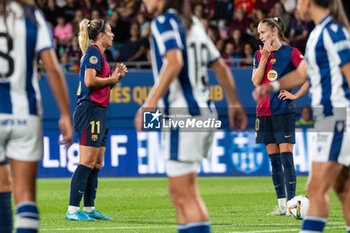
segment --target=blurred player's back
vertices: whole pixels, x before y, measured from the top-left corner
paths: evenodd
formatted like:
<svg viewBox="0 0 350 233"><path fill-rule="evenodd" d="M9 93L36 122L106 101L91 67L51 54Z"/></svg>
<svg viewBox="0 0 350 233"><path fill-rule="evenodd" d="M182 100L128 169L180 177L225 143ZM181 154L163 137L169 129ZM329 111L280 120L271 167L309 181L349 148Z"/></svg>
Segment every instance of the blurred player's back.
<svg viewBox="0 0 350 233"><path fill-rule="evenodd" d="M11 2L6 13L6 22L3 17L0 17L0 42L1 54L0 65L1 69L0 74L0 114L25 115L42 115L42 110L40 100L40 93L37 78L37 73L35 68L36 54L42 50L53 46L46 27L39 27L37 23L45 24L45 20L39 10L33 7L27 7L25 13L20 5L15 2ZM46 30L44 33L37 30Z"/></svg>

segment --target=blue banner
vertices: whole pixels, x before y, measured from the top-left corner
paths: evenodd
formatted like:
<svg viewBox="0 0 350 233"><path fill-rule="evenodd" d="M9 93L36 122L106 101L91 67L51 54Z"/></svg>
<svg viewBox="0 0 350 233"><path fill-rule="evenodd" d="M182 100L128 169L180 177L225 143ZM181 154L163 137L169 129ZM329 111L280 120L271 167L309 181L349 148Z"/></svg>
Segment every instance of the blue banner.
<svg viewBox="0 0 350 233"><path fill-rule="evenodd" d="M127 75L111 92L108 110L109 135L108 137L103 168L100 173L101 176L112 177L165 176L165 164L160 145L160 132L146 132L136 133L133 127L135 113L145 100L153 84L152 71L130 71ZM270 175L270 167L264 144L255 144L255 133L251 131L238 133L225 131L217 131L215 136L211 151L211 158L203 160L200 169L200 175L207 176L265 176ZM78 164L79 158L77 138L67 150L58 144L59 139L58 122L59 112L48 84L47 77L43 76L40 85L43 98L44 119L44 152L38 175L42 177L70 177ZM236 86L241 101L248 114L251 124L254 124L256 104L251 95L254 88L251 81L252 69L233 69L232 72L235 77ZM298 132L296 136L297 142L294 149L294 159L298 174L306 174L309 170L309 163L308 154L313 141L313 133L307 133L307 129L303 129L302 132ZM226 103L222 87L218 84L212 71L209 72L211 98L218 108L226 108ZM76 93L78 81L78 74L67 74L66 78L69 90L71 108L73 113L76 103ZM297 108L309 103L307 96L297 100Z"/></svg>
<svg viewBox="0 0 350 233"><path fill-rule="evenodd" d="M162 155L160 142L161 138L159 132L142 132L138 133L134 130L119 130L111 129L109 135L102 169L100 175L106 177L130 177L153 176L165 176L165 163ZM264 144L255 144L255 132L242 132L238 133L223 131L217 131L215 134L209 158L202 161L200 168L199 174L203 176L269 176L271 172L269 161ZM75 137L75 142L66 150L63 146L58 144L59 138L59 130L54 131L45 131L44 140L44 154L38 172L39 177L70 177L78 164L79 158L78 144ZM296 144L294 148L294 161L298 175L304 175L308 173L310 161L308 155L312 154L312 146L314 142L315 132L307 132L309 129L303 129L296 133Z"/></svg>

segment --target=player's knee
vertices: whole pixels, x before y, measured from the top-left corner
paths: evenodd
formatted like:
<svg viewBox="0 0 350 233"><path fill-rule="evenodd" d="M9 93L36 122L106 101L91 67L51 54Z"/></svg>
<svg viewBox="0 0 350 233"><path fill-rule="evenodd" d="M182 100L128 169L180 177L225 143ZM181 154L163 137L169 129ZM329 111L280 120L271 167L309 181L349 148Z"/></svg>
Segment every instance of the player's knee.
<svg viewBox="0 0 350 233"><path fill-rule="evenodd" d="M8 168L5 166L4 166L0 168L1 169L0 176L0 192L11 192L12 188L12 179L11 177L9 168Z"/></svg>
<svg viewBox="0 0 350 233"><path fill-rule="evenodd" d="M317 182L316 180L312 180L308 183L307 190L308 194L310 197L311 198L323 198L329 193L330 189L329 184L328 186L327 182Z"/></svg>

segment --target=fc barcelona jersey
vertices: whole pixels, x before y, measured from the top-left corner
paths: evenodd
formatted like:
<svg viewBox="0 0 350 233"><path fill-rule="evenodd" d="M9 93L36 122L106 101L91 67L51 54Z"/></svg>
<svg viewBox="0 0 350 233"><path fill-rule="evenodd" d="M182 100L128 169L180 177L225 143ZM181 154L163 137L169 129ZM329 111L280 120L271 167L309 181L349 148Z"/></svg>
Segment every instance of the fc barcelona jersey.
<svg viewBox="0 0 350 233"><path fill-rule="evenodd" d="M265 84L277 80L297 68L303 59L303 56L298 49L286 45L282 45L282 47L277 51L272 51L267 61L264 76L261 84ZM295 112L295 105L294 101L290 100L282 100L278 98L279 92L277 92L262 98L260 103L258 103L257 108L257 116L265 116L278 115L288 113ZM254 65L257 69L261 58L260 51L257 51L254 56L255 58Z"/></svg>
<svg viewBox="0 0 350 233"><path fill-rule="evenodd" d="M109 102L110 86L99 88L88 88L85 84L85 73L86 69L91 68L97 70L97 76L101 78L110 76L110 68L104 56L96 45L93 45L88 48L81 60L81 63L79 79L79 85L77 93L78 97L78 104L83 101L89 101L93 102L102 107L107 107Z"/></svg>

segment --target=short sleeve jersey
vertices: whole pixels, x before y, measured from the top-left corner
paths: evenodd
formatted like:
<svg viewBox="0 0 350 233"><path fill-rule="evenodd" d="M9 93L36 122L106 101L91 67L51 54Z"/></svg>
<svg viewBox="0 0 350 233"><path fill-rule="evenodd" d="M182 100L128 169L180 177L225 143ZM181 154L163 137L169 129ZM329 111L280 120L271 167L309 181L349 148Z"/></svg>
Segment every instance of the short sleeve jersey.
<svg viewBox="0 0 350 233"><path fill-rule="evenodd" d="M24 116L33 115L42 116L41 98L38 81L36 61L39 54L43 51L48 49L54 50L51 34L44 17L41 11L35 7L27 7L25 12L16 1L10 1L6 22L3 16L0 16L0 51L1 55L0 64L0 114L8 114L16 116Z"/></svg>
<svg viewBox="0 0 350 233"><path fill-rule="evenodd" d="M169 90L162 99L159 105L165 108L165 113L169 109L175 107L187 108L191 115L200 115L200 108L208 107L209 97L207 66L214 62L220 58L220 54L206 33L204 28L199 19L193 16L193 24L187 35L184 27L177 13L174 9L170 9L166 12L156 17L151 24L152 35L151 44L153 72L156 83L158 81L162 66L166 61L165 54L171 50L176 49L181 51L184 63L183 67L176 79L170 85Z"/></svg>
<svg viewBox="0 0 350 233"><path fill-rule="evenodd" d="M77 93L78 97L78 104L84 101L89 101L93 102L102 107L107 107L109 102L110 88L109 86L104 87L100 88L93 88L95 87L88 88L85 84L85 70L91 68L97 70L97 76L101 78L108 77L110 74L110 67L106 60L105 56L101 52L99 48L95 45L91 45L87 50L81 60L80 72L79 77L79 85Z"/></svg>
<svg viewBox="0 0 350 233"><path fill-rule="evenodd" d="M335 108L350 108L350 93L347 79L342 72L341 67L350 62L350 34L348 30L333 19L332 16L328 15L314 28L310 35L307 43L305 57L308 67L307 71L310 84L309 92L311 96L311 103L314 110L314 115L317 117L332 116Z"/></svg>
<svg viewBox="0 0 350 233"><path fill-rule="evenodd" d="M262 82L264 84L277 80L288 73L296 69L299 65L303 59L303 56L298 49L286 45L282 45L282 47L277 51L272 51L267 61L264 76ZM262 98L256 109L257 116L267 116L278 115L288 113L295 112L295 105L294 101L288 100L282 100L278 98L279 92L270 95ZM254 56L254 65L255 69L258 68L261 57L260 51L257 51Z"/></svg>

